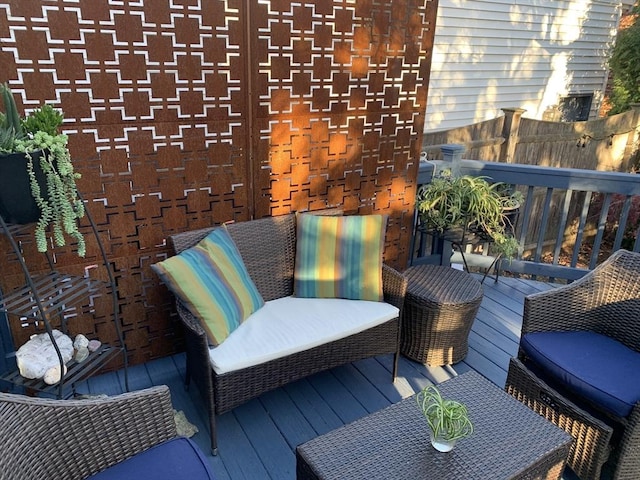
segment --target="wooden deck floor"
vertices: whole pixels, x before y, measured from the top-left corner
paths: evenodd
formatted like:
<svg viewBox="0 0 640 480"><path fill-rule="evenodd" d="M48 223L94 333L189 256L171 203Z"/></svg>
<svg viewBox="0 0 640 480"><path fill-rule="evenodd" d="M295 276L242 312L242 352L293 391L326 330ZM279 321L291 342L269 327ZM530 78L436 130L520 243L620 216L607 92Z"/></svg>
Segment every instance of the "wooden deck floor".
<svg viewBox="0 0 640 480"><path fill-rule="evenodd" d="M502 277L498 283L488 278L484 284L484 297L469 339L469 353L463 362L444 368L430 368L402 357L398 377L394 384L390 383L391 355L361 361L312 376L266 394L218 418L219 454L209 458L218 479L246 480L295 480L295 447L299 444L389 405L415 393L430 382L437 383L473 368L500 387L504 386L509 358L516 354L522 316L523 298L528 294L553 288L548 284ZM178 355L129 368L130 389L139 389L164 383L170 387L175 409L183 411L189 419L200 431L192 438L208 453L209 446L206 410L196 391L185 391L183 384L185 365L185 355ZM93 394L115 394L123 391L122 371L91 378L80 390ZM565 472L564 480L572 480L576 478L571 472Z"/></svg>

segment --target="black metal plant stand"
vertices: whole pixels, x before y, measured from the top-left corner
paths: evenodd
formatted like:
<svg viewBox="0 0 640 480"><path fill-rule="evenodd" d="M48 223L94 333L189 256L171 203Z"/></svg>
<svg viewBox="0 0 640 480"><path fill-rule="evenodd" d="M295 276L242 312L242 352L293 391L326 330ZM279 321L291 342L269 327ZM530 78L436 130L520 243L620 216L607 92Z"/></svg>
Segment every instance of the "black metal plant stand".
<svg viewBox="0 0 640 480"><path fill-rule="evenodd" d="M98 372L101 368L119 355L123 358L125 389L129 390L127 354L120 322L119 313L117 287L111 265L108 260L96 226L88 210L85 208L85 216L88 220L100 251L102 266L106 269L108 281L95 280L86 276L79 276L58 272L50 255L45 253L49 267L49 272L32 276L22 251L20 238L31 233L30 225L7 224L0 214L0 233L7 237L24 273L25 283L22 287L10 292L5 292L0 305L0 312L6 312L10 322L16 318L21 324L33 326L37 330L46 332L49 336L57 354L60 365L61 377L59 382L53 385L48 385L41 379L27 379L21 376L18 369L3 373L0 379L17 387L22 387L28 392L39 392L61 398L67 398L75 394L75 385ZM90 353L88 358L81 362L71 361L66 363L67 373L63 372L65 365L57 344L53 339L52 323L59 325L62 332L67 334L67 319L65 315L69 308L105 290L109 289L112 299L113 321L117 335L119 345L101 345L99 349Z"/></svg>
<svg viewBox="0 0 640 480"><path fill-rule="evenodd" d="M444 231L443 233L424 227L418 216L417 221L416 233L419 238L418 245L419 252L424 253L425 247L425 236L432 236L431 255L440 256L441 260L440 264L445 264L445 256L452 253L452 249L460 253L465 271L469 272L469 266L465 253L465 247L468 245L485 244L489 245L494 243L492 239L477 232L469 229L460 227L456 229ZM495 273L494 281L498 281L500 273L499 268L499 263L502 258L501 253L492 258L490 265L485 270L481 283L483 283L493 269ZM412 241L411 251L414 252L415 247L415 237ZM446 247L447 241L451 246L448 250Z"/></svg>

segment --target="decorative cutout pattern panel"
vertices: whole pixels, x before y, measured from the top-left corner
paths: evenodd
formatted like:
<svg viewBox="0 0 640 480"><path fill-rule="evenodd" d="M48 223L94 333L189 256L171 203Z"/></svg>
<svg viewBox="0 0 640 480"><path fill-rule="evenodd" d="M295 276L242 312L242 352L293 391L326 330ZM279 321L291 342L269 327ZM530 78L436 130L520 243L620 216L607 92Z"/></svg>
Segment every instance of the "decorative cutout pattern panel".
<svg viewBox="0 0 640 480"><path fill-rule="evenodd" d="M257 169L255 194L256 216L271 215L339 206L360 213L386 213L390 215L390 226L385 255L387 261L401 268L406 265L411 226L418 156L426 102L432 36L437 3L420 1L333 1L321 0L301 2L259 0L251 17L251 55L257 67L252 70L251 103L254 109L253 166Z"/></svg>
<svg viewBox="0 0 640 480"><path fill-rule="evenodd" d="M0 5L0 81L7 81L18 97L19 108L32 109L46 102L64 110L75 168L82 174L80 189L101 232L117 277L125 338L133 364L180 350L181 333L172 317L173 301L148 266L170 255L166 239L173 233L226 221L338 206L350 211L390 214L390 225L385 256L390 263L403 269L408 257L418 155L423 124L437 0L322 0L295 2L280 0L88 0L11 0ZM99 300L80 309L73 328L109 338L108 306ZM59 268L77 273L98 259L94 246L88 245L87 261L76 258L71 248L58 251L54 259ZM16 262L3 263L2 289L7 290L23 282ZM46 269L46 261L37 259L30 239L25 239L24 250ZM29 333L13 331L17 343Z"/></svg>

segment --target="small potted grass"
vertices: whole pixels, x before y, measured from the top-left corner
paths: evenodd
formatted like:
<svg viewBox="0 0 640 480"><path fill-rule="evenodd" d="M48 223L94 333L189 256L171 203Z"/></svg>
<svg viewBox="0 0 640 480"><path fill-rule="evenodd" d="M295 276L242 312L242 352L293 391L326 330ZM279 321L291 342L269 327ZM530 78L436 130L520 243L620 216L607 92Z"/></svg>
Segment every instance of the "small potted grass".
<svg viewBox="0 0 640 480"><path fill-rule="evenodd" d="M430 437L433 447L440 452L447 452L452 450L457 440L469 437L473 432L473 425L469 417L468 411L465 405L457 401L443 398L437 387L431 385L426 387L420 392L416 396L417 403L423 414L430 428Z"/></svg>

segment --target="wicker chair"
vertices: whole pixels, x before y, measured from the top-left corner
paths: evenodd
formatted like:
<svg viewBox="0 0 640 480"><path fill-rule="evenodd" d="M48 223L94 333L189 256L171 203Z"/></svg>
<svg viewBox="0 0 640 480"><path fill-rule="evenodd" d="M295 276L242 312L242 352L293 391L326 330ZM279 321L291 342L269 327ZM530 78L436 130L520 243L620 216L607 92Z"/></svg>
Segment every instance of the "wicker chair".
<svg viewBox="0 0 640 480"><path fill-rule="evenodd" d="M524 336L533 332L582 332L578 335L604 335L606 341L616 345L621 344L636 352L640 352L640 254L621 250L616 252L605 262L574 283L549 291L528 296L525 300L522 333L518 358L511 359L506 386L507 391L539 413L571 434L575 440L567 463L581 479L599 479L606 461L606 469L611 469L613 480L640 480L640 402L631 405L631 413L623 417L613 414L600 403L585 398L569 388L537 363L523 349ZM607 372L615 372L620 366L607 358L604 363ZM638 374L628 377L628 385L638 385ZM635 353L629 352L636 361Z"/></svg>
<svg viewBox="0 0 640 480"><path fill-rule="evenodd" d="M190 447L196 448L187 438L177 437L169 389L165 385L111 397L71 400L57 400L0 393L0 480L49 479L77 480L96 474L101 478L187 478L191 480L209 478L214 476L200 473L210 468L206 465L177 465L167 468L159 458L172 458L166 453L178 454L184 462L203 460L203 456L189 456ZM153 466L147 467L146 459L165 472L155 476ZM136 466L139 472L142 466L146 475L135 475ZM181 476L182 470L189 470L189 476Z"/></svg>
<svg viewBox="0 0 640 480"><path fill-rule="evenodd" d="M199 321L178 300L176 309L185 328L187 363L187 386L193 378L206 404L209 417L212 453L217 453L217 440L215 416L226 412L266 392L312 374L351 362L378 355L394 353L393 380L396 376L399 351L400 320L396 318L362 332L303 351L257 365L218 375L211 367L209 355L209 344L206 334ZM293 295L293 278L296 243L296 229L295 214L277 216L230 224L228 230L238 249L250 275L265 301ZM384 300L402 310L408 281L405 277L387 265L383 265L383 284ZM178 234L169 237L176 254L195 245L213 229L207 228Z"/></svg>

